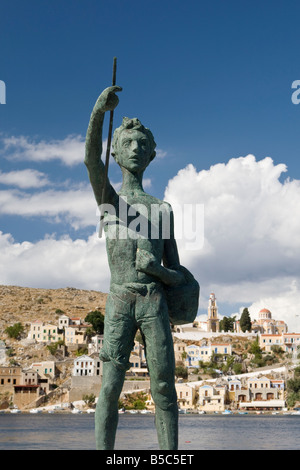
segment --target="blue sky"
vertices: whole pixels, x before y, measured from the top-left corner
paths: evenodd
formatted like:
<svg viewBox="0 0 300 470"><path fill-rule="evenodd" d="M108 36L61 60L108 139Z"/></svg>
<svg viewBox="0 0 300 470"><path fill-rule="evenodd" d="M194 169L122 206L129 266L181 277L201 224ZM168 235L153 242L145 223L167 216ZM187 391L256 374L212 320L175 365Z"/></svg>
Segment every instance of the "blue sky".
<svg viewBox="0 0 300 470"><path fill-rule="evenodd" d="M195 273L201 285L200 314L205 312L210 291L215 291L222 314L234 313L244 306L252 307L253 317L260 308L268 307L276 317L297 328L295 306L299 298L299 185L300 175L299 144L300 106L292 103L292 83L300 78L298 61L300 3L277 1L133 1L24 1L13 0L1 6L0 23L1 62L0 79L6 83L6 104L0 105L0 254L0 283L46 287L74 286L108 291L109 276L103 242L95 239L96 212L84 165L84 139L91 111L98 96L111 82L113 56L118 58L117 83L123 87L113 126L119 125L123 116L138 117L154 134L159 153L145 174L147 191L158 197L203 204L205 212L204 230L207 243L198 253L182 253L182 259ZM117 165L112 162L109 172L112 181L118 185L122 177Z"/></svg>

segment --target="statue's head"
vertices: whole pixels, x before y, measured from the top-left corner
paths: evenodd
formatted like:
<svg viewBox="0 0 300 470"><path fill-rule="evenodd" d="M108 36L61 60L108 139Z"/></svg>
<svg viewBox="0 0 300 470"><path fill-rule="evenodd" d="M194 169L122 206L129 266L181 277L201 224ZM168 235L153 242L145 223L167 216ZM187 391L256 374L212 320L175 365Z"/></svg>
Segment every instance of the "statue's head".
<svg viewBox="0 0 300 470"><path fill-rule="evenodd" d="M115 130L112 143L113 150L112 154L118 164L122 167L134 172L144 171L148 164L152 161L156 154L155 149L156 145L151 131L143 126L137 118L131 119L124 117L121 126Z"/></svg>

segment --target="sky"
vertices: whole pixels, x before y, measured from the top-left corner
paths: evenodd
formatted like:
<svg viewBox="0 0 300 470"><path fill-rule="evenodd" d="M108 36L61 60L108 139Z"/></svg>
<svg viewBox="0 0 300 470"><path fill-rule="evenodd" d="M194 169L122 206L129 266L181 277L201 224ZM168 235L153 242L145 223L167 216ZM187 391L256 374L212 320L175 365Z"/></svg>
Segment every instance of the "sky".
<svg viewBox="0 0 300 470"><path fill-rule="evenodd" d="M73 287L108 292L110 279L104 239L97 236L98 211L83 161L86 131L92 109L102 90L111 85L113 57L117 57L117 83L123 90L119 94L120 102L114 113L114 128L120 126L123 116L138 118L154 133L158 154L144 174L144 187L147 192L172 204L175 215L175 230L181 263L193 273L200 285L199 316L206 317L209 294L215 292L220 316L239 315L244 307L248 307L253 320L261 308L268 308L275 319L286 321L290 331L300 331L300 172L299 149L300 107L297 90L300 84L299 53L299 1L202 1L154 0L150 1L52 0L13 0L1 4L0 31L0 284L50 288ZM111 157L108 177L116 188L120 187L122 176L119 168ZM181 210L185 205L196 208L190 224L182 225ZM106 117L103 136L107 136L108 121Z"/></svg>

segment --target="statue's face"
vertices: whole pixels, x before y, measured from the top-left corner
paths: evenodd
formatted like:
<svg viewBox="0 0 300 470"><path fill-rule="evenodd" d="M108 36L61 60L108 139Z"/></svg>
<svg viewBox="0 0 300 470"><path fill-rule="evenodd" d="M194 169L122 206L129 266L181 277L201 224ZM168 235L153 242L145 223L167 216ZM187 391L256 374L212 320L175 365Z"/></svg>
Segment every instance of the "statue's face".
<svg viewBox="0 0 300 470"><path fill-rule="evenodd" d="M125 168L129 171L133 172L137 172L144 171L150 162L151 158L151 148L149 139L146 134L138 130L132 129L127 129L122 132L119 139L118 146L118 150L115 157L117 162L121 167Z"/></svg>

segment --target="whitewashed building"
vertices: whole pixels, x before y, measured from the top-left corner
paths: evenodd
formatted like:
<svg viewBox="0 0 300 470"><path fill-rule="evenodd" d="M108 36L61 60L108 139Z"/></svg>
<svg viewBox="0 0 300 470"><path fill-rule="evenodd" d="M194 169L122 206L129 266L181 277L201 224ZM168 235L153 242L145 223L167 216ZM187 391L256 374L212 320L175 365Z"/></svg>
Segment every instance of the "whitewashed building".
<svg viewBox="0 0 300 470"><path fill-rule="evenodd" d="M96 376L100 376L102 372L101 361L97 358L93 358L87 355L82 355L75 359L72 374L72 376L76 377L91 376L89 377Z"/></svg>

